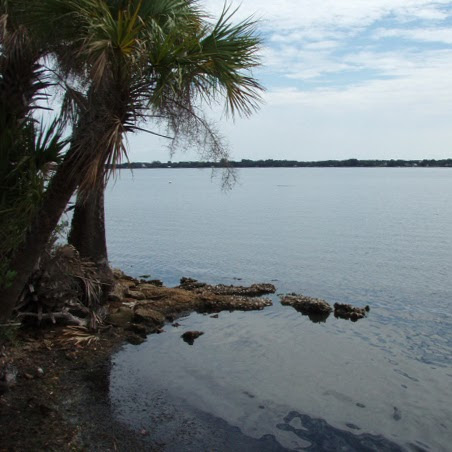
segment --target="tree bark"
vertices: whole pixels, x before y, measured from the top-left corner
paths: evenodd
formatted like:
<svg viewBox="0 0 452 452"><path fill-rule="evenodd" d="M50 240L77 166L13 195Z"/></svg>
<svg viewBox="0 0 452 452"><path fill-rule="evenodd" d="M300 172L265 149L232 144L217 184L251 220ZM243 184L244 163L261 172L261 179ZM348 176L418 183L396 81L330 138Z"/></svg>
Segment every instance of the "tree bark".
<svg viewBox="0 0 452 452"><path fill-rule="evenodd" d="M108 257L106 239L105 220L104 197L104 188L102 184L98 189L93 190L86 194L82 195L78 194L73 216L68 242L76 248L82 257L90 259L96 264L102 280L104 289L104 295L108 292L110 286L113 281L113 275L108 263Z"/></svg>
<svg viewBox="0 0 452 452"><path fill-rule="evenodd" d="M95 263L102 265L108 262L105 233L104 214L104 189L99 187L99 191L92 191L84 196L78 195L75 206L68 242L76 248L82 257L91 259Z"/></svg>

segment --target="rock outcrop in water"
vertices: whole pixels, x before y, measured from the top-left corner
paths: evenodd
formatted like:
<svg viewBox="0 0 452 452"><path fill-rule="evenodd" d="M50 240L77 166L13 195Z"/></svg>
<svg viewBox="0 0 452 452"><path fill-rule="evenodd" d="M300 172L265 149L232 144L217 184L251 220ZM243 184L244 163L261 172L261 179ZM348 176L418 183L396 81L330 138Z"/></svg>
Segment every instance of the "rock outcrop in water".
<svg viewBox="0 0 452 452"><path fill-rule="evenodd" d="M116 282L114 289L110 295L110 313L107 320L113 325L123 327L132 333L131 341L140 342L136 336L144 337L143 331L152 332L159 332L166 321L172 321L177 317L194 311L198 312L211 313L223 311L241 310L245 311L262 309L273 304L270 299L256 297L265 293L274 293L276 289L272 284L255 284L249 287L239 286L209 285L192 279L182 278L180 286L175 288L167 288L154 283L129 277L118 270L114 270Z"/></svg>
<svg viewBox="0 0 452 452"><path fill-rule="evenodd" d="M350 319L348 320L355 321L364 318L370 309L368 305L363 308L355 307L349 304L334 303L334 316L337 318Z"/></svg>
<svg viewBox="0 0 452 452"><path fill-rule="evenodd" d="M289 294L281 297L281 304L291 306L298 311L307 316L314 322L324 322L333 310L330 304L324 300L310 297L299 294ZM349 304L334 303L334 317L339 318L348 319L352 321L356 321L365 317L370 309L368 305L363 308L355 307Z"/></svg>
<svg viewBox="0 0 452 452"><path fill-rule="evenodd" d="M331 306L324 300L310 297L299 294L289 294L281 297L281 304L291 306L299 312L303 314L308 316L313 322L324 322L328 317L333 310Z"/></svg>
<svg viewBox="0 0 452 452"><path fill-rule="evenodd" d="M254 284L248 287L244 286L225 285L221 284L213 286L198 281L194 279L181 277L179 288L182 289L192 291L199 293L208 292L212 294L234 296L234 295L246 297L256 297L267 294L275 293L276 289L274 285L268 283Z"/></svg>
<svg viewBox="0 0 452 452"><path fill-rule="evenodd" d="M190 345L192 345L194 344L194 340L204 334L204 332L198 331L187 331L181 335L181 337L184 341Z"/></svg>

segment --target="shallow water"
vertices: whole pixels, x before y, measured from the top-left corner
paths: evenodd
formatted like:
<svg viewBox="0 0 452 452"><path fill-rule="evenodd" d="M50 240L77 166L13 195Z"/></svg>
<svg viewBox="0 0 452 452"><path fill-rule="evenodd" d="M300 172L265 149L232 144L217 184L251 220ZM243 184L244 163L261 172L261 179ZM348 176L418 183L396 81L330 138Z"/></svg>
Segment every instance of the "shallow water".
<svg viewBox="0 0 452 452"><path fill-rule="evenodd" d="M127 346L115 357L111 380L112 403L119 418L136 429L145 429L168 450L274 450L286 449L331 450L452 450L452 384L452 236L452 171L445 169L249 169L240 171L241 183L231 192L223 194L207 170L137 170L133 177L126 171L107 194L107 230L111 262L134 276L149 274L174 286L182 275L213 283L244 284L274 280L279 292L298 292L328 300L370 306L370 316L355 323L330 317L325 323L313 323L290 307L282 307L274 296L274 306L258 312L221 313L217 319L195 313L182 320L179 329L168 325L164 334L151 336L141 346ZM179 338L183 331L197 329L205 332L191 347Z"/></svg>

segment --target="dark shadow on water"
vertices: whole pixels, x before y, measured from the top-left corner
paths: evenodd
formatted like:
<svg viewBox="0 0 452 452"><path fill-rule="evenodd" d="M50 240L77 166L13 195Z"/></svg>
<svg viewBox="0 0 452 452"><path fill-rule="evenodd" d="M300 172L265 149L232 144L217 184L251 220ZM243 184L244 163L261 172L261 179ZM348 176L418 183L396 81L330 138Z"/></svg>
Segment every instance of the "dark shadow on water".
<svg viewBox="0 0 452 452"><path fill-rule="evenodd" d="M345 430L338 429L328 424L325 420L312 418L307 415L292 411L284 418L284 423L278 424L277 428L283 431L291 432L304 441L307 441L311 444L302 450L311 451L356 451L362 452L375 451L382 452L386 451L396 452L406 450L395 443L379 435L372 435L367 433L363 433L358 435ZM359 428L353 425L354 430Z"/></svg>
<svg viewBox="0 0 452 452"><path fill-rule="evenodd" d="M292 306L296 311L301 313L303 316L307 316L313 323L325 323L328 318L330 315L330 313L321 314L317 313L308 313L305 311L298 309L294 306Z"/></svg>

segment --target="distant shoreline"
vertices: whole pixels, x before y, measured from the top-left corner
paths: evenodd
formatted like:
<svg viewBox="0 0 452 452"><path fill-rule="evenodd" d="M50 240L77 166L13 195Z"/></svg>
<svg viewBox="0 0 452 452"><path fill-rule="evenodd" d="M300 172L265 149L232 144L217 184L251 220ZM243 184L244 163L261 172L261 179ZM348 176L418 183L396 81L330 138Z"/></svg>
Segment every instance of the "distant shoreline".
<svg viewBox="0 0 452 452"><path fill-rule="evenodd" d="M329 167L346 168L359 167L364 168L379 167L385 168L398 167L452 167L452 158L439 160L432 159L412 160L390 159L392 160L361 160L355 159L339 160L311 161L307 162L290 160L276 160L272 159L262 160L253 160L243 159L239 161L202 162L204 161L164 162L157 161L149 162L133 162L120 164L115 167L118 169L152 169L175 168L221 168L225 167L242 168L302 168L311 167L324 168Z"/></svg>

